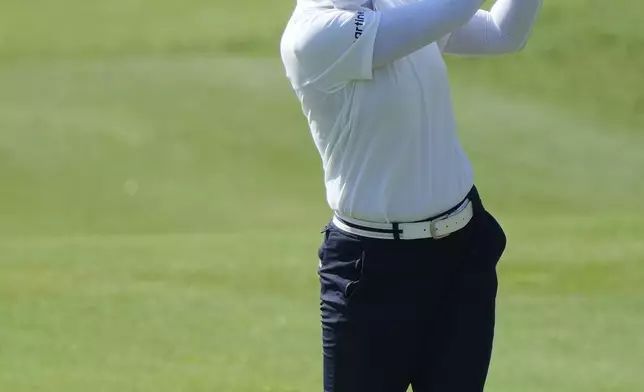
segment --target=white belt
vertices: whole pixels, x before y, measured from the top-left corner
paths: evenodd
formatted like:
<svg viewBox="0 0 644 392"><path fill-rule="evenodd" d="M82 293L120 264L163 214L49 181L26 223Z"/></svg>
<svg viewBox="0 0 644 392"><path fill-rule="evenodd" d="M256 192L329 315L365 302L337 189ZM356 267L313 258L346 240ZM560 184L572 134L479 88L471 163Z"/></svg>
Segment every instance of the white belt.
<svg viewBox="0 0 644 392"><path fill-rule="evenodd" d="M439 217L430 221L411 223L388 224L384 223L369 222L335 215L333 219L333 224L339 229L346 232L363 237L382 239L396 239L396 225L400 240L409 240L433 238L437 239L445 237L463 228L469 223L473 216L473 207L470 200L466 200L456 211L450 214Z"/></svg>

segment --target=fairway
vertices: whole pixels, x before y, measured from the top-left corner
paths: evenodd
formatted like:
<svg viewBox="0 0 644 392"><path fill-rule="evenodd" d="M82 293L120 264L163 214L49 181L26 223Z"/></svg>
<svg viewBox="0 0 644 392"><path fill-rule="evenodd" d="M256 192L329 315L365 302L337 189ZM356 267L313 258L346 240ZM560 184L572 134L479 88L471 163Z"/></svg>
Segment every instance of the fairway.
<svg viewBox="0 0 644 392"><path fill-rule="evenodd" d="M293 5L289 2L244 0L226 4L197 0L182 2L117 0L102 2L58 1L4 3L0 15L0 179L0 392L301 392L322 390L316 249L321 241L320 230L330 216L323 194L321 162L277 56L279 35ZM613 2L621 14L596 4L585 20L568 23L588 2L568 0L547 5L532 44L519 56L492 60L450 59L459 133L476 170L477 183L487 207L495 213L508 233L508 250L499 267L501 280L496 348L488 388L492 392L644 392L644 214L640 205L644 197L644 82L641 46L644 34L634 16L643 6L623 0ZM590 29L600 17L605 18L602 31ZM605 50L606 57L592 57L593 50Z"/></svg>

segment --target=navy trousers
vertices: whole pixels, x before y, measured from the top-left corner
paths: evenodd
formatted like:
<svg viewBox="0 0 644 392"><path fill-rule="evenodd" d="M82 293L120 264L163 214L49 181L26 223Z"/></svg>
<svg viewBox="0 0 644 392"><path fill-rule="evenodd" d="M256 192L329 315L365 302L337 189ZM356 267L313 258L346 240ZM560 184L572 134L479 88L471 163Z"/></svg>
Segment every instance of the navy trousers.
<svg viewBox="0 0 644 392"><path fill-rule="evenodd" d="M498 285L496 267L506 245L506 237L498 222L484 208L475 187L469 195L474 207L474 217L466 227L442 239L398 240L369 239L343 232L332 224L327 225L319 252L320 262L322 336L323 340L324 392L406 392L410 384L415 392L483 392L492 353L495 319L495 305Z"/></svg>

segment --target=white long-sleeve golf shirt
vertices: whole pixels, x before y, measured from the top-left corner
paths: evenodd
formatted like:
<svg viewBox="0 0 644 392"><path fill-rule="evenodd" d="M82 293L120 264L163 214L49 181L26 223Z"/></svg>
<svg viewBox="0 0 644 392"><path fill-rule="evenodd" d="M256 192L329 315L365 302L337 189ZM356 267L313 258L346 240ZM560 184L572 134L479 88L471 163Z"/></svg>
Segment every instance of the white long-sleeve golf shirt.
<svg viewBox="0 0 644 392"><path fill-rule="evenodd" d="M509 53L519 50L526 44L542 0L498 0L490 11L480 10L484 0L378 0L360 5L354 4L354 0L300 0L282 37L281 52L287 75L301 103L323 163L328 204L338 215L375 222L410 222L434 216L452 207L464 198L473 185L473 171L457 137L446 67L441 54L478 55Z"/></svg>

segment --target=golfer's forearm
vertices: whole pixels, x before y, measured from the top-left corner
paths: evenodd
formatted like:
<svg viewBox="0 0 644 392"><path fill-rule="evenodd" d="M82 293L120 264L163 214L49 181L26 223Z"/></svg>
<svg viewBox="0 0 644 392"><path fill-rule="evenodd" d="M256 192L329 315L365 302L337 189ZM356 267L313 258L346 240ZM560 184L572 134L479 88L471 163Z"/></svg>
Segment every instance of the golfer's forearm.
<svg viewBox="0 0 644 392"><path fill-rule="evenodd" d="M421 0L421 1L388 10L381 11L380 22L374 46L374 53L373 64L375 68L410 54L436 41L443 36L467 23L480 8L486 0Z"/></svg>
<svg viewBox="0 0 644 392"><path fill-rule="evenodd" d="M488 39L495 41L498 46L513 50L518 50L524 47L527 41L539 10L542 4L542 0L500 0L495 3L490 12L492 22L497 28L492 28L488 35Z"/></svg>
<svg viewBox="0 0 644 392"><path fill-rule="evenodd" d="M444 50L445 52L459 54L493 54L515 52L521 50L525 45L529 37L537 15L542 5L542 0L498 0L489 12L481 10L466 25L452 33Z"/></svg>

